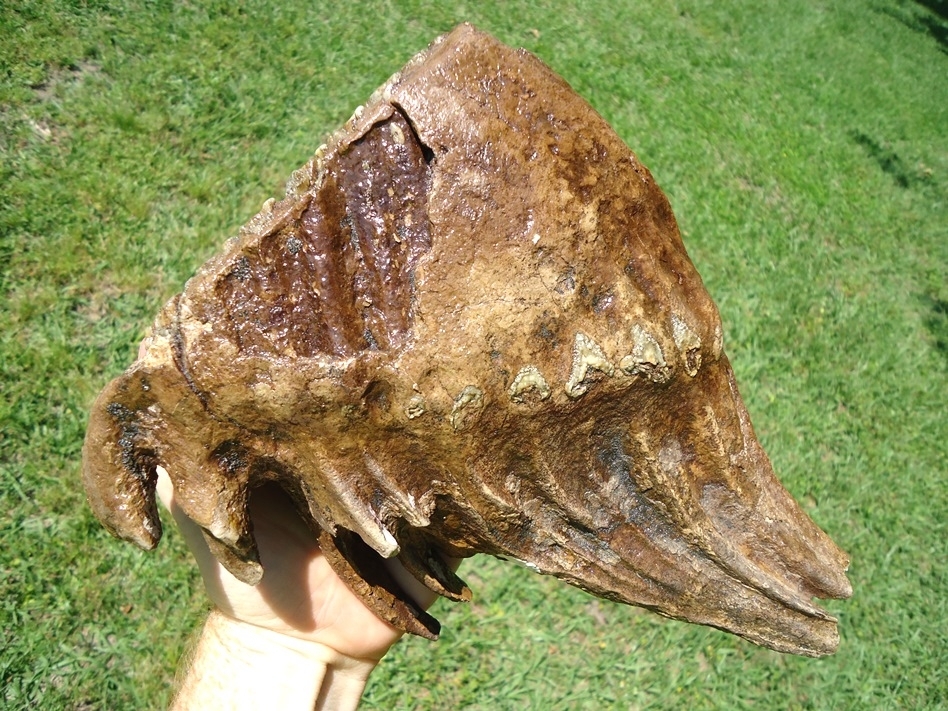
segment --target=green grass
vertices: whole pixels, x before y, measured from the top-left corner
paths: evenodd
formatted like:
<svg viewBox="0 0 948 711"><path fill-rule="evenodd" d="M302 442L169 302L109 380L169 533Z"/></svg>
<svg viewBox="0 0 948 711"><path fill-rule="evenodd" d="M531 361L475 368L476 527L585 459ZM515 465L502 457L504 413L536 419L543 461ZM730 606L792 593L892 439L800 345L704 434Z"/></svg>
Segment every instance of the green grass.
<svg viewBox="0 0 948 711"><path fill-rule="evenodd" d="M852 557L853 600L829 605L840 618L840 653L818 661L780 656L714 630L680 624L595 599L565 585L488 558L466 562L462 572L476 592L473 605L437 605L446 632L438 643L406 639L382 662L367 690L365 708L911 709L948 707L948 407L948 12L942 0L590 2L367 2L357 3L91 0L13 1L0 4L0 675L0 707L55 709L157 708L166 704L177 660L205 610L200 582L174 532L149 556L109 538L87 509L77 477L87 407L98 390L127 365L159 305L253 213L371 91L435 36L463 19L538 54L594 105L649 167L670 197L694 260L723 313L726 345L758 432L783 482Z"/></svg>

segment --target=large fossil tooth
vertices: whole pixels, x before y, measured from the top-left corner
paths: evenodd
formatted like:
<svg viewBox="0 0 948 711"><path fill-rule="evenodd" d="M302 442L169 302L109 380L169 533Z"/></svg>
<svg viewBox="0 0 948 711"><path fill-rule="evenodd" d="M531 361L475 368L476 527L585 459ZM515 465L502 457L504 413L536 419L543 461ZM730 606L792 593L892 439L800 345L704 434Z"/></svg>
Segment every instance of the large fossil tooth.
<svg viewBox="0 0 948 711"><path fill-rule="evenodd" d="M847 557L803 512L777 480L754 434L721 346L719 315L685 251L669 204L650 174L601 118L539 60L464 25L438 40L383 86L290 180L283 200L272 201L163 308L137 362L102 391L92 410L83 456L83 477L92 508L112 533L151 549L162 535L153 499L157 466L168 470L183 510L203 528L219 560L241 579L254 583L262 574L245 507L250 489L264 481L279 481L318 534L330 563L379 615L408 631L434 638L439 627L380 566L381 556L400 556L408 570L432 589L457 601L471 596L446 559L481 552L514 558L606 598L646 607L666 616L719 627L776 650L816 656L833 652L838 644L836 621L810 599L848 596Z"/></svg>

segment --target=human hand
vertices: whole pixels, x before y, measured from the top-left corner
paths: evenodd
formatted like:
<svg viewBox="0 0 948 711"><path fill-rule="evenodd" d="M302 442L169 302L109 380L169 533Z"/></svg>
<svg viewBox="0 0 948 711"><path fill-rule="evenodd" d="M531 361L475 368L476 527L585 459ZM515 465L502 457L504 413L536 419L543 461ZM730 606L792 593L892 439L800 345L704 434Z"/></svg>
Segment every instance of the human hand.
<svg viewBox="0 0 948 711"><path fill-rule="evenodd" d="M235 578L212 555L199 528L177 505L170 476L159 466L157 490L159 499L168 508L200 568L207 593L221 615L210 618L193 664L174 708L199 708L206 700L197 684L208 684L208 674L222 676L214 686L232 690L234 681L247 681L246 663L231 672L219 668L222 660L228 667L247 650L254 659L266 657L269 672L259 675L259 660L246 662L255 668L254 674L272 682L274 674L291 677L284 681L299 688L307 680L293 679L289 664L273 663L287 651L294 663L301 657L313 659L315 668L311 671L305 663L300 672L309 677L330 673L322 688L315 688L326 709L346 706L339 693L356 703L370 671L403 633L375 616L335 573L320 550L313 532L298 515L290 498L275 484L267 484L251 492L250 513L264 575L259 585L251 586ZM436 597L402 568L396 559L383 562L407 592L425 609ZM221 707L223 689L211 689L214 704ZM272 706L276 698L269 694L264 700ZM246 702L246 692L235 694ZM334 692L332 673L336 675Z"/></svg>

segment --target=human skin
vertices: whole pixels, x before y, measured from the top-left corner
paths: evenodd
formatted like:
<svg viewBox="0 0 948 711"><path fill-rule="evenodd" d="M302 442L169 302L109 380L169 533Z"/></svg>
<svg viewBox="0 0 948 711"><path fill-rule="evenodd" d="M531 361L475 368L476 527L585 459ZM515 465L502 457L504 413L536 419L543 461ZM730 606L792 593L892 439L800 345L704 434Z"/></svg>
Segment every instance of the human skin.
<svg viewBox="0 0 948 711"><path fill-rule="evenodd" d="M356 709L368 677L384 654L404 634L372 613L333 571L320 550L314 533L296 513L291 500L274 484L254 490L250 503L254 531L266 572L262 581L255 587L242 582L229 573L211 553L198 526L185 515L176 501L171 478L160 469L157 490L160 500L167 507L196 560L213 606L171 708L177 711L208 708L251 709L267 708L296 709ZM436 596L416 582L394 561L385 561L402 583L410 588L419 605L428 607Z"/></svg>

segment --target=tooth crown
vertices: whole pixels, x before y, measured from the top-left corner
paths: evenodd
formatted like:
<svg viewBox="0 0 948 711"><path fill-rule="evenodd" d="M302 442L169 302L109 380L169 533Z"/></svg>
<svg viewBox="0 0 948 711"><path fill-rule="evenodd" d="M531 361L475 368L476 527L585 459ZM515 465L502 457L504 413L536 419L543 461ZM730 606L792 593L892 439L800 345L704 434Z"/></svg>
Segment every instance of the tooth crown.
<svg viewBox="0 0 948 711"><path fill-rule="evenodd" d="M551 389L540 371L535 366L527 365L518 371L507 392L512 402L524 403L527 393L533 393L540 400L545 400L551 396Z"/></svg>
<svg viewBox="0 0 948 711"><path fill-rule="evenodd" d="M646 169L593 110L536 58L462 25L418 56L367 101L288 182L284 199L269 202L161 311L139 359L99 395L92 412L83 455L83 478L93 509L112 532L150 549L162 534L153 496L157 466L167 469L185 513L202 526L212 551L235 576L254 584L262 574L246 506L250 491L259 481L279 481L314 529L328 561L369 607L401 629L435 638L439 625L385 574L378 558L396 556L417 579L449 600L469 600L471 592L453 572L446 558L486 553L514 558L601 596L731 631L775 649L809 655L829 654L837 644L836 623L809 598L847 595L846 557L780 487L755 437L722 348L720 317L684 249L670 206Z"/></svg>

